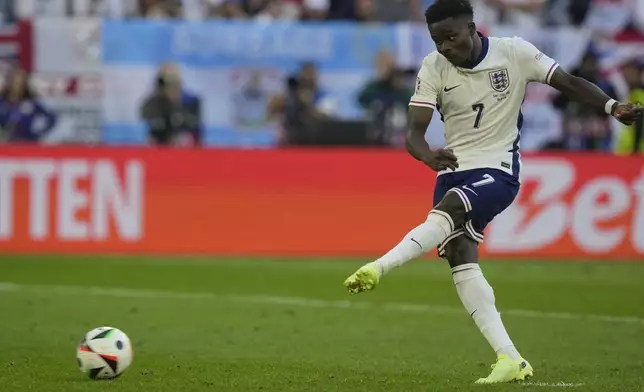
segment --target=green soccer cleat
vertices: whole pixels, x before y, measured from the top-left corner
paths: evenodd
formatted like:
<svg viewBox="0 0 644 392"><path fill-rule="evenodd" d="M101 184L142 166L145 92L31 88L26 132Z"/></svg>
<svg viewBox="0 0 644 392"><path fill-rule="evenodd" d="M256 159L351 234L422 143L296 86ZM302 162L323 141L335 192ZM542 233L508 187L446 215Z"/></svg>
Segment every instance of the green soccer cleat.
<svg viewBox="0 0 644 392"><path fill-rule="evenodd" d="M492 365L492 371L488 377L479 379L474 383L479 384L488 384L505 383L515 381L523 381L532 377L534 372L532 367L525 359L513 360L508 356L502 353L497 359L496 364Z"/></svg>
<svg viewBox="0 0 644 392"><path fill-rule="evenodd" d="M360 268L353 274L345 280L344 284L349 290L350 294L356 294L365 291L370 291L374 289L379 282L380 275L379 268L375 263L369 263Z"/></svg>

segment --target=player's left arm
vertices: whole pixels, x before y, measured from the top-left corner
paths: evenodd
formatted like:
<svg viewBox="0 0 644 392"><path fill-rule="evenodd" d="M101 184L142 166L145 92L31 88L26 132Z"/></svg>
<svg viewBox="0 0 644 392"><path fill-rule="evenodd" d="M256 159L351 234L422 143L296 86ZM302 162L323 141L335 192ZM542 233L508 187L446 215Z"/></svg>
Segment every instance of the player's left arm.
<svg viewBox="0 0 644 392"><path fill-rule="evenodd" d="M617 102L606 94L594 84L584 79L571 75L560 67L557 62L538 50L534 45L520 38L513 38L513 45L516 64L520 64L520 71L527 82L536 81L550 85L567 96L571 99L592 107L605 110L606 113L613 116L623 123L631 124L644 113L644 108L638 105Z"/></svg>
<svg viewBox="0 0 644 392"><path fill-rule="evenodd" d="M630 125L640 118L644 112L644 107L630 103L621 103L616 101L610 97L594 84L582 78L571 75L565 71L559 66L553 73L549 83L553 87L567 96L571 99L594 108L603 109L609 114L613 116L621 122Z"/></svg>

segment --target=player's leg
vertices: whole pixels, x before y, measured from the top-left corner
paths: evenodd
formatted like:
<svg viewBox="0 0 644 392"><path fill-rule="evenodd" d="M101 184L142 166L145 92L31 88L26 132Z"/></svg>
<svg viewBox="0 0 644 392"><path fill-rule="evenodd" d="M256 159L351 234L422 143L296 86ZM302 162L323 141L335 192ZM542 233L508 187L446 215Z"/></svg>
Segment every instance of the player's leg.
<svg viewBox="0 0 644 392"><path fill-rule="evenodd" d="M459 197L454 192L447 192L440 201L429 214L426 221L409 232L398 245L385 255L374 262L380 267L382 275L386 274L395 268L432 250L445 241L448 236L457 228L464 224L466 216L466 211Z"/></svg>
<svg viewBox="0 0 644 392"><path fill-rule="evenodd" d="M504 327L499 313L496 308L494 291L487 281L478 263L478 243L466 235L462 235L450 241L446 246L444 257L448 260L457 292L464 306L475 322L497 355L506 354L516 360L520 358L519 354Z"/></svg>
<svg viewBox="0 0 644 392"><path fill-rule="evenodd" d="M413 229L392 249L376 261L366 264L346 279L344 283L351 293L356 293L371 290L376 286L383 275L411 260L415 259L442 243L452 235L455 227L461 226L465 219L465 210L457 195L449 192L455 184L459 184L467 174L457 172L438 176L434 191L433 205L437 206L428 215L426 221Z"/></svg>
<svg viewBox="0 0 644 392"><path fill-rule="evenodd" d="M464 306L475 322L477 326L497 355L497 362L492 372L488 377L480 379L476 383L495 383L522 380L532 376L533 371L531 365L522 358L508 334L496 307L494 291L487 281L478 263L478 242L472 239L467 235L462 235L449 242L446 246L444 256L449 262L457 292Z"/></svg>
<svg viewBox="0 0 644 392"><path fill-rule="evenodd" d="M488 377L478 380L479 383L492 383L522 380L532 375L532 367L521 356L515 347L507 332L496 307L494 291L487 281L478 263L479 244L484 240L484 229L493 218L507 208L513 201L519 191L519 183L511 175L495 170L480 170L466 184L459 186L457 193L466 207L468 219L463 226L463 233L453 238L443 246L443 255L449 262L457 292L464 306L497 355L497 362L492 372Z"/></svg>
<svg viewBox="0 0 644 392"><path fill-rule="evenodd" d="M411 230L396 246L379 259L362 267L348 278L345 283L351 293L356 293L371 290L378 284L380 278L395 268L417 258L441 244L454 232L455 228L461 227L464 223L466 218L466 210L461 199L455 192L444 191L439 183L434 197L440 201L429 214L425 222Z"/></svg>

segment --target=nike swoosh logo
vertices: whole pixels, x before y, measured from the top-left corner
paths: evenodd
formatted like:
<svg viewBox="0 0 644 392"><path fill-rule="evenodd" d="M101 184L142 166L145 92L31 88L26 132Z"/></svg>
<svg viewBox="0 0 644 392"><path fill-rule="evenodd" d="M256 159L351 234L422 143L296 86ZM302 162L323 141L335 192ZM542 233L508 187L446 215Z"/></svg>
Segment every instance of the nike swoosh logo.
<svg viewBox="0 0 644 392"><path fill-rule="evenodd" d="M473 317L473 316L478 310L477 308L476 310L472 312L470 316Z"/></svg>
<svg viewBox="0 0 644 392"><path fill-rule="evenodd" d="M445 87L444 90L444 92L448 92L453 90L454 89L458 87L460 87L460 85L455 86L450 88Z"/></svg>

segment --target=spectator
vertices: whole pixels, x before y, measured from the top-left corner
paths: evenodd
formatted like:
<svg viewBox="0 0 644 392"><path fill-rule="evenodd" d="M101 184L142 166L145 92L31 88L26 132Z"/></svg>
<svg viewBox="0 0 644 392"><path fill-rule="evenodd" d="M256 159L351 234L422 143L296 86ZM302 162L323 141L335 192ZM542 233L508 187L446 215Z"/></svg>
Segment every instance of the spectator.
<svg viewBox="0 0 644 392"><path fill-rule="evenodd" d="M356 20L362 22L368 22L375 21L375 9L374 5L373 0L355 0L355 8Z"/></svg>
<svg viewBox="0 0 644 392"><path fill-rule="evenodd" d="M148 97L141 108L141 115L149 127L149 142L156 145L172 145L183 146L200 144L201 136L201 103L198 97L184 90L179 71L174 65L166 64L161 67L157 77L155 90L152 95Z"/></svg>
<svg viewBox="0 0 644 392"><path fill-rule="evenodd" d="M499 24L519 25L528 28L532 28L540 26L546 9L546 0L471 0L474 10L475 22L482 32L489 34L490 29Z"/></svg>
<svg viewBox="0 0 644 392"><path fill-rule="evenodd" d="M425 3L421 0L332 0L328 3L329 15L329 19L348 20L355 20L365 22L397 22L422 19Z"/></svg>
<svg viewBox="0 0 644 392"><path fill-rule="evenodd" d="M550 25L568 25L581 26L584 22L591 9L592 0L549 0L548 9L548 20Z"/></svg>
<svg viewBox="0 0 644 392"><path fill-rule="evenodd" d="M316 110L329 116L333 116L337 110L337 106L334 99L327 93L319 87L318 74L318 70L314 63L308 62L304 62L301 66L297 74L288 77L286 83L286 94L279 94L271 98L269 105L269 116L272 120L277 116L281 116L285 114L286 103L288 95L297 90L307 90L311 91L312 102Z"/></svg>
<svg viewBox="0 0 644 392"><path fill-rule="evenodd" d="M181 13L181 2L170 0L139 0L139 8L142 16L151 19L162 19L178 17Z"/></svg>
<svg viewBox="0 0 644 392"><path fill-rule="evenodd" d="M338 20L343 20L356 19L355 5L355 1L339 0L330 0L329 9L329 19Z"/></svg>
<svg viewBox="0 0 644 392"><path fill-rule="evenodd" d="M644 35L644 1L638 0L631 0L629 6L629 12L627 16L627 23L622 33L626 33L623 36L637 37L640 38Z"/></svg>
<svg viewBox="0 0 644 392"><path fill-rule="evenodd" d="M284 20L292 20L300 18L302 15L301 8L296 4L282 0L249 0L246 7L248 15L259 20L265 21ZM255 9L250 7L255 3Z"/></svg>
<svg viewBox="0 0 644 392"><path fill-rule="evenodd" d="M328 0L175 0L175 3L180 1L183 11L183 17L190 20L202 20L207 18L238 19L254 18L265 21L280 20L292 20L307 16L308 19L312 17L303 13L303 5L312 4L312 9L315 11L316 4L322 3L323 10L320 17L313 15L316 18L322 18L326 15Z"/></svg>
<svg viewBox="0 0 644 392"><path fill-rule="evenodd" d="M73 10L70 10L73 15L78 17L89 16L102 16L112 18L121 18L135 16L138 14L137 5L135 1L119 0L74 0L73 6Z"/></svg>
<svg viewBox="0 0 644 392"><path fill-rule="evenodd" d="M37 142L51 131L56 123L56 116L44 107L39 101L31 86L29 76L25 71L18 69L10 73L5 80L4 87L0 93L0 134L2 140L12 142Z"/></svg>
<svg viewBox="0 0 644 392"><path fill-rule="evenodd" d="M315 109L315 96L313 90L302 83L296 78L289 78L288 82L287 91L284 102L284 114L282 124L284 133L281 141L283 145L310 145L315 144L315 137L322 115Z"/></svg>
<svg viewBox="0 0 644 392"><path fill-rule="evenodd" d="M184 19L192 21L197 20L201 20L205 19L208 15L210 10L210 5L208 0L182 0L182 12L181 14Z"/></svg>
<svg viewBox="0 0 644 392"><path fill-rule="evenodd" d="M312 63L308 62L303 64L296 75L287 78L287 93L276 96L271 101L269 110L272 118L278 115L281 119L282 129L281 143L288 145L306 145L315 144L321 121L333 117L337 109L333 99L319 87L317 67Z"/></svg>
<svg viewBox="0 0 644 392"><path fill-rule="evenodd" d="M598 110L569 99L565 94L558 94L553 101L554 107L562 112L564 117L562 127L563 135L560 140L547 146L547 148L556 149L560 148L572 150L609 150L612 141L611 122L611 116L607 115L603 109ZM588 80L597 85L610 97L616 98L616 92L613 86L601 78L597 59L592 53L586 53L579 67L573 70L571 74Z"/></svg>
<svg viewBox="0 0 644 392"><path fill-rule="evenodd" d="M370 0L373 8L373 19L380 22L400 22L412 20L421 20L424 16L421 6L420 0Z"/></svg>
<svg viewBox="0 0 644 392"><path fill-rule="evenodd" d="M329 7L329 18L336 20L347 20L362 21L364 22L372 20L374 15L374 10L372 0L331 0Z"/></svg>
<svg viewBox="0 0 644 392"><path fill-rule="evenodd" d="M584 24L588 28L597 33L601 33L609 35L613 35L620 32L631 22L632 14L631 0L592 0L592 6Z"/></svg>
<svg viewBox="0 0 644 392"><path fill-rule="evenodd" d="M330 7L330 0L296 0L291 2L291 4L300 4L302 11L302 18L308 20L318 20L327 19Z"/></svg>
<svg viewBox="0 0 644 392"><path fill-rule="evenodd" d="M16 3L12 0L0 0L0 23L7 24L15 23L17 20Z"/></svg>
<svg viewBox="0 0 644 392"><path fill-rule="evenodd" d="M633 154L641 154L644 150L644 120L640 119L636 123L623 129L619 136L617 148L617 153L626 155ZM630 90L628 101L637 104L644 105L644 90L643 73L644 67L642 63L637 61L631 61L623 67L624 76Z"/></svg>
<svg viewBox="0 0 644 392"><path fill-rule="evenodd" d="M523 28L535 28L540 26L546 9L546 0L487 0L492 5L497 6L500 10L500 22L502 23L520 26Z"/></svg>
<svg viewBox="0 0 644 392"><path fill-rule="evenodd" d="M65 0L19 0L15 2L18 15L23 18L30 17L37 17L41 16L48 17L61 17L66 16L68 12L68 8ZM6 6L10 2L5 2Z"/></svg>
<svg viewBox="0 0 644 392"><path fill-rule="evenodd" d="M489 34L490 29L499 22L500 10L497 5L493 5L487 0L470 0L474 10L474 21L477 26L478 30L485 34Z"/></svg>
<svg viewBox="0 0 644 392"><path fill-rule="evenodd" d="M316 65L310 62L305 62L302 66L299 73L298 79L302 89L310 90L312 101L317 111L327 116L334 116L337 110L336 102L330 94L320 87L319 82L319 71Z"/></svg>
<svg viewBox="0 0 644 392"><path fill-rule="evenodd" d="M633 18L632 25L640 34L644 34L644 1L633 1L633 12L632 16Z"/></svg>
<svg viewBox="0 0 644 392"><path fill-rule="evenodd" d="M211 0L211 12L210 14L212 17L224 19L243 19L247 17L247 15L243 9L243 1L239 0Z"/></svg>
<svg viewBox="0 0 644 392"><path fill-rule="evenodd" d="M395 68L395 60L392 54L388 52L380 52L376 60L376 78L368 82L359 93L358 100L360 106L366 110L369 124L369 133L372 143L376 145L400 146L402 141L406 124L407 105L412 94L405 86L404 79L404 74Z"/></svg>

